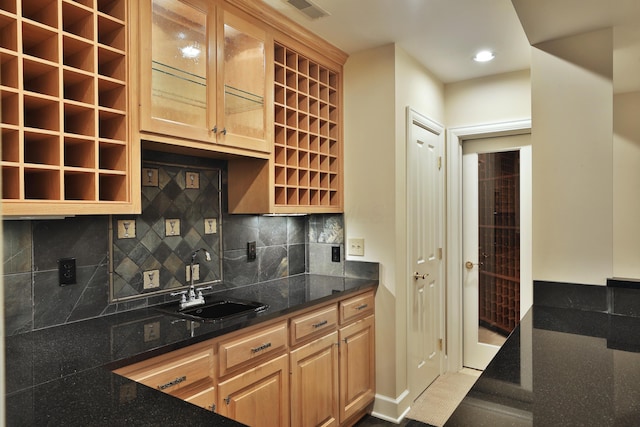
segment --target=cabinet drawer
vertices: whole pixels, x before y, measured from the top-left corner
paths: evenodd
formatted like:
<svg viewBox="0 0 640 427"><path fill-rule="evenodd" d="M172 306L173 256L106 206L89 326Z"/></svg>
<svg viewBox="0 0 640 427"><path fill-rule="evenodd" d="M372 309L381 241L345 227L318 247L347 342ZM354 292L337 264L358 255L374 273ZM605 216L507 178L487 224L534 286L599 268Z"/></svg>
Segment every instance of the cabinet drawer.
<svg viewBox="0 0 640 427"><path fill-rule="evenodd" d="M332 330L337 326L338 316L337 306L334 304L299 316L293 317L290 324L291 338L291 345L295 345L308 338L321 335Z"/></svg>
<svg viewBox="0 0 640 427"><path fill-rule="evenodd" d="M224 375L237 367L241 366L258 359L261 360L265 355L272 354L287 348L287 322L282 322L270 327L257 330L230 340L220 342L219 347L220 375Z"/></svg>
<svg viewBox="0 0 640 427"><path fill-rule="evenodd" d="M364 317L374 312L375 302L373 291L344 300L340 302L340 323L344 324L358 318Z"/></svg>
<svg viewBox="0 0 640 427"><path fill-rule="evenodd" d="M186 387L173 394L176 397L184 400L195 405L211 411L214 411L217 396L216 395L216 390L212 383L202 381L189 387Z"/></svg>
<svg viewBox="0 0 640 427"><path fill-rule="evenodd" d="M120 369L115 372L128 378L151 387L173 395L182 389L189 388L198 383L205 384L213 384L213 371L214 365L213 346L209 345L195 349L180 350L160 356Z"/></svg>

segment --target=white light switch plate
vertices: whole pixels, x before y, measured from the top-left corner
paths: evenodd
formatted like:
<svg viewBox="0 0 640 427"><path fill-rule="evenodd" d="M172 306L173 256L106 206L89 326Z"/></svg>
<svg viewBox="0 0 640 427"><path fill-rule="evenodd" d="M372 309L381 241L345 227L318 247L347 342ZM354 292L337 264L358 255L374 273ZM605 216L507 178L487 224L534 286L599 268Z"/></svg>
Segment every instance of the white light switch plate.
<svg viewBox="0 0 640 427"><path fill-rule="evenodd" d="M357 256L364 256L364 239L360 238L356 238L358 239L348 239L348 255Z"/></svg>

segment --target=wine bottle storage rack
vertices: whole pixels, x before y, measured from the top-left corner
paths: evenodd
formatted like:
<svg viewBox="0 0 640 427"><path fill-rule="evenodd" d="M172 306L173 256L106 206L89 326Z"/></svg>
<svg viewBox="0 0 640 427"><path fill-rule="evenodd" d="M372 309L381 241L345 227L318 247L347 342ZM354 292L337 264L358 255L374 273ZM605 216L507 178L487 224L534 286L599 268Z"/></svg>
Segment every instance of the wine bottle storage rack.
<svg viewBox="0 0 640 427"><path fill-rule="evenodd" d="M0 124L2 135L2 197L5 204L35 201L78 202L129 202L129 151L127 125L127 85L126 62L127 30L126 22L127 0L0 0L0 86L2 113Z"/></svg>
<svg viewBox="0 0 640 427"><path fill-rule="evenodd" d="M291 49L276 43L274 52L275 68L274 99L275 103L274 116L275 121L274 154L275 206L297 206L313 208L341 208L342 150L339 123L339 74L313 61Z"/></svg>
<svg viewBox="0 0 640 427"><path fill-rule="evenodd" d="M479 279L479 317L482 324L505 334L510 333L520 320L520 281L519 184L519 152L511 152L480 154L478 163L479 201L479 260L481 264Z"/></svg>

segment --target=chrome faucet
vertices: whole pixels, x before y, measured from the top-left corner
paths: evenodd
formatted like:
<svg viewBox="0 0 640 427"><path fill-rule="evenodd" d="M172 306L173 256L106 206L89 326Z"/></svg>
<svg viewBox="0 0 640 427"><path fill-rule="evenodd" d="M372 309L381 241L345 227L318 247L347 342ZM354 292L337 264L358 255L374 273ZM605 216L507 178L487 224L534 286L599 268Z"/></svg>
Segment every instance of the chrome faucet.
<svg viewBox="0 0 640 427"><path fill-rule="evenodd" d="M189 289L173 293L171 293L172 296L181 295L180 306L180 310L191 307L204 304L205 302L202 292L204 290L211 289L211 286L208 286L195 289L194 282L194 264L198 252L203 251L207 261L211 261L211 256L209 252L203 248L195 250L191 255L190 266L190 284Z"/></svg>

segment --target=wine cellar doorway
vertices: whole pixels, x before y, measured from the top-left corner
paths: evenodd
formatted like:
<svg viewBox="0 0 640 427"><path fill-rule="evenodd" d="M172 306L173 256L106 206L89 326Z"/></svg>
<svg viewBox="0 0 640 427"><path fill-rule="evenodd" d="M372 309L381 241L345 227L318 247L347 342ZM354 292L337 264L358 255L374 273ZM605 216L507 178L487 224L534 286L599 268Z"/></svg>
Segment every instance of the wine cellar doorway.
<svg viewBox="0 0 640 427"><path fill-rule="evenodd" d="M504 336L508 335L519 322L520 316L520 178L519 170L520 151L515 151L478 154L478 235L479 283L478 296L479 326Z"/></svg>

